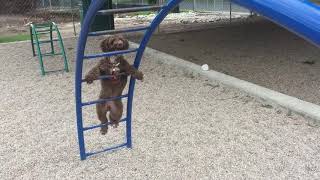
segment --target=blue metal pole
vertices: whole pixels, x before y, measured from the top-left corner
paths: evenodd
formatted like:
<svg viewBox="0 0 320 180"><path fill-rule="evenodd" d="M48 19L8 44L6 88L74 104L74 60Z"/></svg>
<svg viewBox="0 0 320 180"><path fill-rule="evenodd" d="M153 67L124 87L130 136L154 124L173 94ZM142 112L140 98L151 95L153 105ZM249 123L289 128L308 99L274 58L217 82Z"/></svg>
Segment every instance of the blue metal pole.
<svg viewBox="0 0 320 180"><path fill-rule="evenodd" d="M146 31L144 36L138 49L136 57L134 63L134 65L137 69L141 63L141 59L147 44L149 41L151 36L156 29L159 25L172 9L173 9L183 0L171 0L159 13L156 17L152 22L149 29ZM128 95L127 109L127 113L126 130L127 146L128 148L132 148L132 133L131 129L132 113L132 107L134 91L135 83L135 79L131 77L130 79Z"/></svg>
<svg viewBox="0 0 320 180"><path fill-rule="evenodd" d="M77 47L76 63L75 80L75 91L76 107L77 125L78 139L79 143L80 155L81 160L85 160L87 156L85 149L84 137L83 130L82 107L82 80L83 60L84 56L85 46L87 40L87 36L89 31L89 28L95 16L97 11L103 6L104 0L96 0L91 2L91 4L87 12L83 22L82 25L80 34Z"/></svg>
<svg viewBox="0 0 320 180"><path fill-rule="evenodd" d="M132 118L132 109L133 97L134 91L135 79L131 77L130 80L128 93L127 108L127 112L126 129L126 144L127 148L132 148L132 124L131 126Z"/></svg>

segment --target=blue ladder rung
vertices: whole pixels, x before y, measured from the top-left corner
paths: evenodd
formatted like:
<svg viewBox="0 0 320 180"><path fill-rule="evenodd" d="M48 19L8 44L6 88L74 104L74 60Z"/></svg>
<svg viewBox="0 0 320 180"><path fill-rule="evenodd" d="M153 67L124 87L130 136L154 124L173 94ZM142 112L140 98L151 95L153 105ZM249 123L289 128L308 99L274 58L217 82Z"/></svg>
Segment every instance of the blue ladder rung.
<svg viewBox="0 0 320 180"><path fill-rule="evenodd" d="M98 128L103 126L103 124L98 124L100 125L95 125L87 127L85 127L84 126L83 131L91 130L92 129ZM119 122L123 122L127 120L127 118L124 118L119 121ZM110 123L112 122L108 122L108 125L112 124Z"/></svg>
<svg viewBox="0 0 320 180"><path fill-rule="evenodd" d="M150 28L150 26L140 26L142 27L126 28L113 30L99 31L95 32L91 32L87 35L90 36L97 36L109 34L125 33L133 32L142 31L146 30Z"/></svg>
<svg viewBox="0 0 320 180"><path fill-rule="evenodd" d="M82 103L82 106L86 106L96 104L105 102L110 101L111 101L124 98L128 97L128 94L124 94L126 95L116 96L118 97L112 97L105 99L101 99L93 101L89 101L89 102Z"/></svg>
<svg viewBox="0 0 320 180"><path fill-rule="evenodd" d="M106 79L110 79L114 77L113 75L102 75L104 76L100 76L95 80ZM119 76L126 75L126 73L120 73L116 76ZM86 80L84 79L80 80L83 82L86 82Z"/></svg>
<svg viewBox="0 0 320 180"><path fill-rule="evenodd" d="M86 55L85 54L84 59L89 59L103 57L109 57L117 55L125 54L138 51L138 48L134 49L131 49L119 51L115 51L104 53L96 54Z"/></svg>
<svg viewBox="0 0 320 180"><path fill-rule="evenodd" d="M123 143L123 144L118 145L108 148L104 149L100 151L86 153L86 155L87 157L93 155L108 151L114 150L122 147L127 146L127 143Z"/></svg>

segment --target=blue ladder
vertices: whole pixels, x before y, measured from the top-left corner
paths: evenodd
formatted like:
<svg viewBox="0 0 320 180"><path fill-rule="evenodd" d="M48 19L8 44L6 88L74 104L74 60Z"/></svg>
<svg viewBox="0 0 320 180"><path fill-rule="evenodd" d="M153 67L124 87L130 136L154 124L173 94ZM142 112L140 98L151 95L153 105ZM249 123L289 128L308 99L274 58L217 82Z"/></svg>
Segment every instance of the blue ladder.
<svg viewBox="0 0 320 180"><path fill-rule="evenodd" d="M83 60L88 59L95 59L101 57L108 57L116 55L119 55L136 52L134 63L134 67L138 69L141 62L141 59L147 44L149 41L151 36L159 25L172 9L173 9L183 0L170 0L166 5L160 6L148 6L129 8L118 9L100 10L106 0L93 0L88 10L83 22L78 42L76 62L75 81L75 92L76 106L77 126L78 138L80 153L80 159L84 161L87 157L95 154L112 150L122 147L132 148L131 124L132 116L132 107L135 83L135 79L130 76L129 88L128 93L120 96L106 99L102 99L86 102L82 102L82 83L85 81L82 79L83 67ZM85 148L84 131L90 130L101 127L103 125L95 125L87 127L83 126L82 108L86 106L123 98L127 98L127 112L126 117L120 121L126 122L126 141L125 143L94 152L86 152ZM109 30L89 33L89 27L96 15L101 15L123 13L142 11L148 11L151 10L159 10L159 12L150 25L146 27L139 27L128 29ZM88 36L98 36L102 35L132 32L136 32L139 31L146 31L138 48L97 54L93 54L85 55L84 52ZM105 79L110 78L110 76L103 76L98 79Z"/></svg>

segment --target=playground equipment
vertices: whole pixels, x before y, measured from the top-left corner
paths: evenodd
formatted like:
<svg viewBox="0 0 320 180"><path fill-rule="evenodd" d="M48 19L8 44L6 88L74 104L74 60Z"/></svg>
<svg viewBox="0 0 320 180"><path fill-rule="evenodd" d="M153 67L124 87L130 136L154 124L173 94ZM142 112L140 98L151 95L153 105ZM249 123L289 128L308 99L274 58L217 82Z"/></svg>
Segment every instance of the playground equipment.
<svg viewBox="0 0 320 180"><path fill-rule="evenodd" d="M41 73L41 75L45 75L46 73L51 71L45 71L43 60L43 57L50 56L55 56L59 55L63 56L64 62L64 71L68 72L69 70L68 66L68 62L64 48L64 47L61 35L57 26L54 22L47 22L49 23L35 24L30 24L30 35L32 50L33 56L38 56L40 65ZM51 52L45 53L44 54L41 50L41 45L46 44L50 42ZM61 52L55 52L54 46L54 42L58 42L58 44L61 50ZM49 40L41 40L41 36L48 35L49 33ZM57 39L53 39L53 32L56 32ZM35 45L37 50L37 54L36 55L35 49Z"/></svg>
<svg viewBox="0 0 320 180"><path fill-rule="evenodd" d="M320 46L320 6L313 3L309 0L270 0L266 1L258 0L233 0L233 2L237 4L253 11L261 15L279 25L294 33L312 43L317 46Z"/></svg>
<svg viewBox="0 0 320 180"><path fill-rule="evenodd" d="M92 59L101 57L105 57L136 52L135 60L133 65L138 69L143 54L147 44L151 36L158 26L172 9L173 9L183 0L171 0L166 4L162 6L152 6L133 8L117 9L103 10L99 11L105 0L94 0L88 10L83 22L78 43L76 65L75 88L77 123L78 137L81 161L85 159L89 156L98 153L107 151L126 146L131 149L132 145L131 134L131 123L132 107L135 83L135 79L131 77L130 80L128 93L121 96L108 99L103 99L87 102L82 102L82 84L84 81L82 78L83 64L83 60L88 59ZM320 10L318 6L307 1L293 0L271 0L267 1L257 0L234 0L234 2L258 13L305 38L316 45L320 45ZM126 122L126 142L122 144L99 151L86 153L84 139L84 131L85 131L101 127L101 125L83 127L82 110L83 106L91 105L116 99L121 99L124 98L128 98L127 105L127 112L126 117L121 121ZM127 29L112 30L97 32L89 32L89 27L95 15L100 14L108 14L123 13L141 11L146 11L149 10L159 10L159 12L150 25L146 27L142 27ZM101 35L137 31L145 31L145 33L138 48L121 51L107 52L109 53L93 54L85 55L84 52L88 36L97 36ZM99 79L111 78L103 76Z"/></svg>

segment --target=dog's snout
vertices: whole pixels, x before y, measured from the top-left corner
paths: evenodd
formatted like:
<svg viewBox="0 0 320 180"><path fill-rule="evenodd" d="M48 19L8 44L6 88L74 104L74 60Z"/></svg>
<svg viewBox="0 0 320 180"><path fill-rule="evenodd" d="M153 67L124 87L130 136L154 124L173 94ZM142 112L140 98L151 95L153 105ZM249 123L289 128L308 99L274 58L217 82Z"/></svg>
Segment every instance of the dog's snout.
<svg viewBox="0 0 320 180"><path fill-rule="evenodd" d="M115 43L117 48L123 48L124 44L123 41L120 40Z"/></svg>

